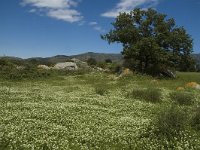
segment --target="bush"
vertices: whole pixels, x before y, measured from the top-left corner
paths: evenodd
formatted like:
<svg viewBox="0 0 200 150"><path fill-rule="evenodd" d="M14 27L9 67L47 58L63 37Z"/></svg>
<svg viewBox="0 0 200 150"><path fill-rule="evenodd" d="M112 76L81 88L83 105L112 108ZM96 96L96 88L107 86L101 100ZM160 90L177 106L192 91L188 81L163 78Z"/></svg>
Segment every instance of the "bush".
<svg viewBox="0 0 200 150"><path fill-rule="evenodd" d="M95 88L96 95L97 94L102 96L108 93L108 89L107 91L106 86L99 85L96 87Z"/></svg>
<svg viewBox="0 0 200 150"><path fill-rule="evenodd" d="M123 69L122 70L122 65L113 63L109 68L112 73L121 74Z"/></svg>
<svg viewBox="0 0 200 150"><path fill-rule="evenodd" d="M140 99L150 102L154 103L159 102L161 101L162 95L160 89L152 88L148 88L150 89L134 89L130 94L131 97L133 98Z"/></svg>
<svg viewBox="0 0 200 150"><path fill-rule="evenodd" d="M110 59L105 59L105 62L108 63L112 63L112 60Z"/></svg>
<svg viewBox="0 0 200 150"><path fill-rule="evenodd" d="M187 123L188 116L187 116L186 112L179 108L180 107L175 106L171 106L171 107L165 109L160 112L158 116L157 121L156 120L155 125L157 129L157 134L165 136L170 138L171 137L178 135L180 132L184 130Z"/></svg>
<svg viewBox="0 0 200 150"><path fill-rule="evenodd" d="M194 116L192 118L191 123L192 127L199 131L200 131L200 107L198 107L195 112Z"/></svg>
<svg viewBox="0 0 200 150"><path fill-rule="evenodd" d="M89 70L85 69L79 69L77 70L51 70L51 73L52 71L54 75L57 76L66 76L71 75L69 76L83 75L88 73L92 71L88 69Z"/></svg>
<svg viewBox="0 0 200 150"><path fill-rule="evenodd" d="M107 63L103 62L98 62L97 64L97 68L98 67L105 69L108 67Z"/></svg>
<svg viewBox="0 0 200 150"><path fill-rule="evenodd" d="M90 66L94 66L98 64L97 63L96 59L92 58L90 58L87 60L87 64Z"/></svg>
<svg viewBox="0 0 200 150"><path fill-rule="evenodd" d="M192 94L184 92L179 92L181 91L177 92L174 92L170 94L170 96L171 100L181 105L190 105L194 103L194 96Z"/></svg>
<svg viewBox="0 0 200 150"><path fill-rule="evenodd" d="M51 76L51 72L47 70L38 70L36 67L32 66L24 66L24 68L22 69L18 69L14 66L4 66L0 68L0 75L1 79L12 80L16 80L29 79L46 78L50 76Z"/></svg>

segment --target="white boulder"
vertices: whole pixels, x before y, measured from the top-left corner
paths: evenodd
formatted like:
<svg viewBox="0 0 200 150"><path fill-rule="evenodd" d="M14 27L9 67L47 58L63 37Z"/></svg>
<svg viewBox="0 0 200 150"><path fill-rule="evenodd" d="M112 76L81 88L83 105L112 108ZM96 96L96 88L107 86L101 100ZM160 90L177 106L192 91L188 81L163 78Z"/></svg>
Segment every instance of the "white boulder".
<svg viewBox="0 0 200 150"><path fill-rule="evenodd" d="M62 63L57 63L53 68L53 69L60 70L78 70L78 65L77 67L76 63L72 62L66 62Z"/></svg>
<svg viewBox="0 0 200 150"><path fill-rule="evenodd" d="M90 68L87 63L75 58L74 58L70 60L77 64L78 67L84 69L90 69Z"/></svg>
<svg viewBox="0 0 200 150"><path fill-rule="evenodd" d="M38 65L37 68L47 70L52 69L46 65Z"/></svg>

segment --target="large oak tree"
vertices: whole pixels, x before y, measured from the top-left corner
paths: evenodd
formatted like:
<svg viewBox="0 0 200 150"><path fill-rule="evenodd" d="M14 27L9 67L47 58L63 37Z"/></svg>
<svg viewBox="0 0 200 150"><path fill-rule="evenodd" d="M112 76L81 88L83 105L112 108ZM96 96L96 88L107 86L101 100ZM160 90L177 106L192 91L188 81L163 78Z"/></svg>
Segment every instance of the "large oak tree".
<svg viewBox="0 0 200 150"><path fill-rule="evenodd" d="M190 36L183 27L177 27L173 18L167 19L167 15L159 13L155 10L151 9L145 10L135 9L128 13L120 13L116 20L112 24L114 28L108 34L102 35L102 39L107 40L110 44L115 42L123 44L123 49L122 53L126 61L130 68L144 73L157 74L165 70L175 68L180 70L187 71L190 67L192 62L192 58L190 56L192 52L193 42Z"/></svg>

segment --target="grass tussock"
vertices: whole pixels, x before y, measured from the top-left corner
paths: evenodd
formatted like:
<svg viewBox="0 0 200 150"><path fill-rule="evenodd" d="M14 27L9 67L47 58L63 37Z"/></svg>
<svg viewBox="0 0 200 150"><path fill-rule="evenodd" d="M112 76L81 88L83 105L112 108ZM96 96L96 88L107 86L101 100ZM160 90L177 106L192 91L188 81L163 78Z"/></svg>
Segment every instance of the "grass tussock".
<svg viewBox="0 0 200 150"><path fill-rule="evenodd" d="M107 85L97 85L95 88L96 95L97 94L103 96L107 94L108 94L108 90L106 86Z"/></svg>
<svg viewBox="0 0 200 150"><path fill-rule="evenodd" d="M158 115L157 117L157 121L155 121L155 125L157 129L157 134L167 137L170 137L168 138L178 135L181 131L185 131L184 130L188 120L188 116L186 112L178 107L179 106L171 106L171 107L163 109Z"/></svg>
<svg viewBox="0 0 200 150"><path fill-rule="evenodd" d="M191 124L193 128L199 131L200 131L200 107L198 107L195 111L195 112L191 120Z"/></svg>
<svg viewBox="0 0 200 150"><path fill-rule="evenodd" d="M154 88L150 88L146 89L137 89L131 90L133 91L129 94L131 98L145 100L145 101L154 103L161 102L162 98L162 94L160 89Z"/></svg>
<svg viewBox="0 0 200 150"><path fill-rule="evenodd" d="M190 93L186 92L176 91L178 92L174 92L170 94L170 97L172 101L178 104L183 105L192 105L194 102L194 95Z"/></svg>

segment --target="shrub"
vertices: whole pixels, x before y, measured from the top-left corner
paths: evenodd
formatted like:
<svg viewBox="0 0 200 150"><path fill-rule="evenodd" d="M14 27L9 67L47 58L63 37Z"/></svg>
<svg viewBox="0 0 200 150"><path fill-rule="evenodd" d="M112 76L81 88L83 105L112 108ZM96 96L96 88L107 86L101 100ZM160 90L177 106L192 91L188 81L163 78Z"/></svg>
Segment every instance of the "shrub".
<svg viewBox="0 0 200 150"><path fill-rule="evenodd" d="M105 69L106 69L108 65L106 64L108 63L102 62L98 62L97 64L97 68L98 67Z"/></svg>
<svg viewBox="0 0 200 150"><path fill-rule="evenodd" d="M97 85L99 86L95 87L95 90L96 94L103 96L104 95L108 93L108 91L106 87L107 86Z"/></svg>
<svg viewBox="0 0 200 150"><path fill-rule="evenodd" d="M92 70L87 69L89 70L85 69L80 69L76 70L53 70L49 71L52 72L57 76L63 76L72 75L70 76L83 75L88 73Z"/></svg>
<svg viewBox="0 0 200 150"><path fill-rule="evenodd" d="M16 67L10 66L5 66L1 68L0 67L1 72L0 70L0 75L1 79L12 80L17 80L28 79L32 79L45 78L51 76L51 72L46 70L39 70L35 67L31 66L25 66L25 68L23 69L17 69Z"/></svg>
<svg viewBox="0 0 200 150"><path fill-rule="evenodd" d="M2 137L1 139L0 137L0 149L5 150L9 149L10 139L6 137Z"/></svg>
<svg viewBox="0 0 200 150"><path fill-rule="evenodd" d="M95 66L97 63L96 59L92 58L89 58L87 61L88 65L91 66Z"/></svg>
<svg viewBox="0 0 200 150"><path fill-rule="evenodd" d="M192 128L193 126L196 130L200 131L200 107L198 107L195 112L194 116L192 118L191 122Z"/></svg>
<svg viewBox="0 0 200 150"><path fill-rule="evenodd" d="M192 94L185 92L177 91L179 92L174 92L170 94L170 96L171 100L181 105L190 105L194 103L194 96Z"/></svg>
<svg viewBox="0 0 200 150"><path fill-rule="evenodd" d="M112 63L112 66L111 64L109 68L112 73L121 74L122 72L122 65L118 64Z"/></svg>
<svg viewBox="0 0 200 150"><path fill-rule="evenodd" d="M105 59L105 62L108 63L112 63L112 60L110 59Z"/></svg>
<svg viewBox="0 0 200 150"><path fill-rule="evenodd" d="M184 130L187 122L188 117L185 111L176 106L171 106L171 107L164 109L159 113L157 120L155 123L155 125L157 129L157 134L165 136L170 138L171 137L178 135L180 132Z"/></svg>
<svg viewBox="0 0 200 150"><path fill-rule="evenodd" d="M133 98L140 99L150 102L154 103L162 101L161 100L162 95L160 89L152 88L148 88L150 89L134 89L130 94L131 97Z"/></svg>

